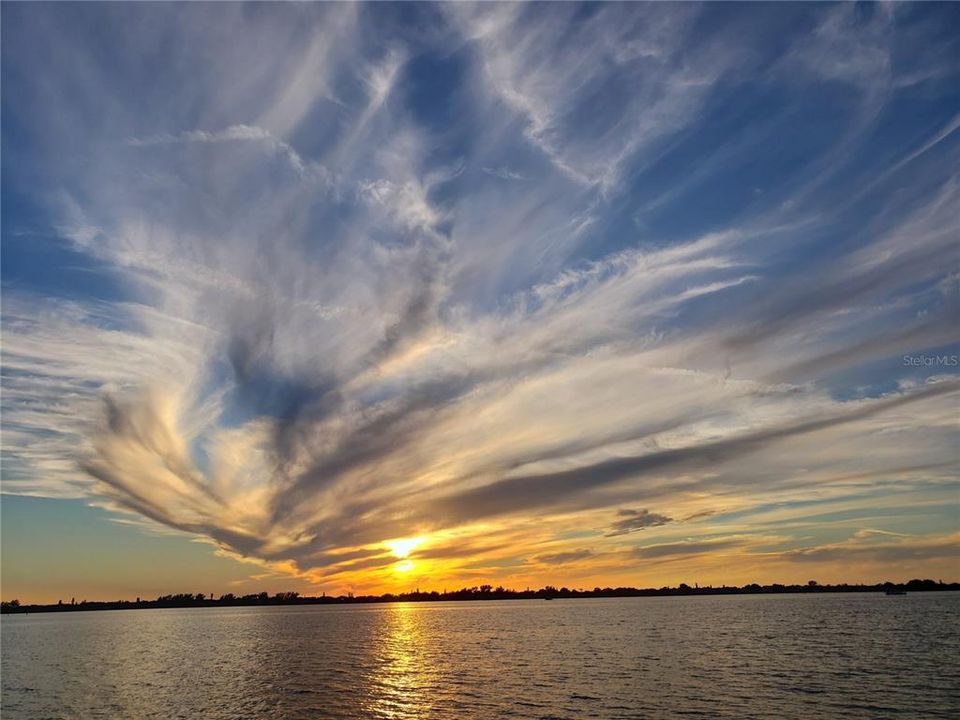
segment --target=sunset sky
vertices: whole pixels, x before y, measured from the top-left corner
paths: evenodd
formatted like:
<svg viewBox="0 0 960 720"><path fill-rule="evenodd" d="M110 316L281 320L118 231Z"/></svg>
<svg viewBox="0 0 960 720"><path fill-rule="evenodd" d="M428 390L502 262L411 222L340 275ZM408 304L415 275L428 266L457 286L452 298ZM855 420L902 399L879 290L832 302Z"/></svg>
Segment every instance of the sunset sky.
<svg viewBox="0 0 960 720"><path fill-rule="evenodd" d="M499 584L511 587L865 581L960 578L960 367L960 5L420 4L2 4L2 596L27 601L133 598L176 592L379 592Z"/></svg>

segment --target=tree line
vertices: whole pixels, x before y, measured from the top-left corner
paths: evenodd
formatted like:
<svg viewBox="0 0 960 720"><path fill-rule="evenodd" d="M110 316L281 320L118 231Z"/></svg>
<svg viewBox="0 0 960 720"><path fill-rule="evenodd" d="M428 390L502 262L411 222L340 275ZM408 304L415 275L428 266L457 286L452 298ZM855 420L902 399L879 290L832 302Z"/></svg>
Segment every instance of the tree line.
<svg viewBox="0 0 960 720"><path fill-rule="evenodd" d="M408 602L590 598L799 593L883 592L893 590L910 592L927 591L959 591L960 583L914 579L904 583L885 582L872 585L856 584L822 585L813 580L801 585L770 584L764 585L753 583L742 586L703 586L680 583L677 587L646 588L624 587L596 587L591 590L549 586L538 589L515 590L487 584L450 591L419 591L373 595L338 595L304 596L297 592L261 593L239 595L228 593L219 596L185 593L162 595L154 600L78 601L74 598L68 604L61 601L55 604L22 604L16 599L1 603L0 613L50 612L150 608L293 605Z"/></svg>

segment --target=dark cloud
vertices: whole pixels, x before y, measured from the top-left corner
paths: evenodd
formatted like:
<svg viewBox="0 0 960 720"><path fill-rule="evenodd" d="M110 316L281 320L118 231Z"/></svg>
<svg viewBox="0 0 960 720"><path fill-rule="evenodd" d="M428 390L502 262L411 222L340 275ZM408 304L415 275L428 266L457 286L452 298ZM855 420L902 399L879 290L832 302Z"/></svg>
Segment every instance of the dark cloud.
<svg viewBox="0 0 960 720"><path fill-rule="evenodd" d="M369 354L368 362L377 363L384 362L420 337L425 329L437 321L437 308L441 293L440 281L446 261L443 254L434 247L432 253L426 249L421 250L413 275L409 282L410 292L400 313L399 319L385 330L383 338Z"/></svg>
<svg viewBox="0 0 960 720"><path fill-rule="evenodd" d="M369 555L363 559L352 562L341 564L332 564L324 568L320 568L319 575L326 579L330 579L361 570L374 570L386 568L398 562L398 558L385 554L378 554L376 555Z"/></svg>
<svg viewBox="0 0 960 720"><path fill-rule="evenodd" d="M279 522L297 509L303 501L333 483L342 480L350 471L373 464L391 455L428 431L430 427L441 420L444 407L453 403L475 386L475 379L465 376L429 382L410 388L402 396L361 410L358 419L337 438L333 448L317 448L311 454L314 438L328 441L319 422L301 416L296 432L304 439L299 450L315 458L310 466L299 474L273 498L272 522Z"/></svg>
<svg viewBox="0 0 960 720"><path fill-rule="evenodd" d="M828 417L791 423L694 446L658 451L639 456L612 459L584 467L567 470L508 478L442 498L432 503L430 514L452 524L556 505L566 498L621 481L670 470L694 470L718 465L761 450L773 443L869 418L880 413L911 403L957 391L960 387L960 381L947 380L930 384L919 390L862 404L857 409L840 412Z"/></svg>
<svg viewBox="0 0 960 720"><path fill-rule="evenodd" d="M631 509L620 509L617 514L621 519L614 522L606 536L614 536L621 535L646 528L660 526L672 522L672 518L644 509L635 510Z"/></svg>
<svg viewBox="0 0 960 720"><path fill-rule="evenodd" d="M593 557L594 553L589 548L572 551L541 555L534 558L537 562L545 564L564 564L578 561Z"/></svg>
<svg viewBox="0 0 960 720"><path fill-rule="evenodd" d="M717 511L708 509L708 510L699 511L688 516L682 519L682 522L690 522L707 517L709 517L717 514Z"/></svg>

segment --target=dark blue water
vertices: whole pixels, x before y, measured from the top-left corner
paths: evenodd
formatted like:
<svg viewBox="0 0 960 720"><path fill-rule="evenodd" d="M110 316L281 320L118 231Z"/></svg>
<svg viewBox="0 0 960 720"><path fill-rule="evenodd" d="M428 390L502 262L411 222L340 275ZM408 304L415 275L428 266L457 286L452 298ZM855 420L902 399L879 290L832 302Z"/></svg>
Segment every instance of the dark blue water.
<svg viewBox="0 0 960 720"><path fill-rule="evenodd" d="M960 593L919 593L892 598L880 594L648 598L215 609L145 610L3 616L2 627L2 718L23 718L521 718L718 718L960 718Z"/></svg>

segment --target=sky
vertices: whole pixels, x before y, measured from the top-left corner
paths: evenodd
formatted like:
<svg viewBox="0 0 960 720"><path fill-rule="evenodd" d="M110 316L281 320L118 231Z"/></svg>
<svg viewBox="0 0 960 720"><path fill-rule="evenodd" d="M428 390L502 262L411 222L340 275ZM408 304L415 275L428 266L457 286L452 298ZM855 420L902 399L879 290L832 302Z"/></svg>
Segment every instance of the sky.
<svg viewBox="0 0 960 720"><path fill-rule="evenodd" d="M960 348L960 5L952 4L2 4L2 595L29 601L132 598L174 592L384 592L493 584L513 587L902 581L915 577L960 580L959 358Z"/></svg>

